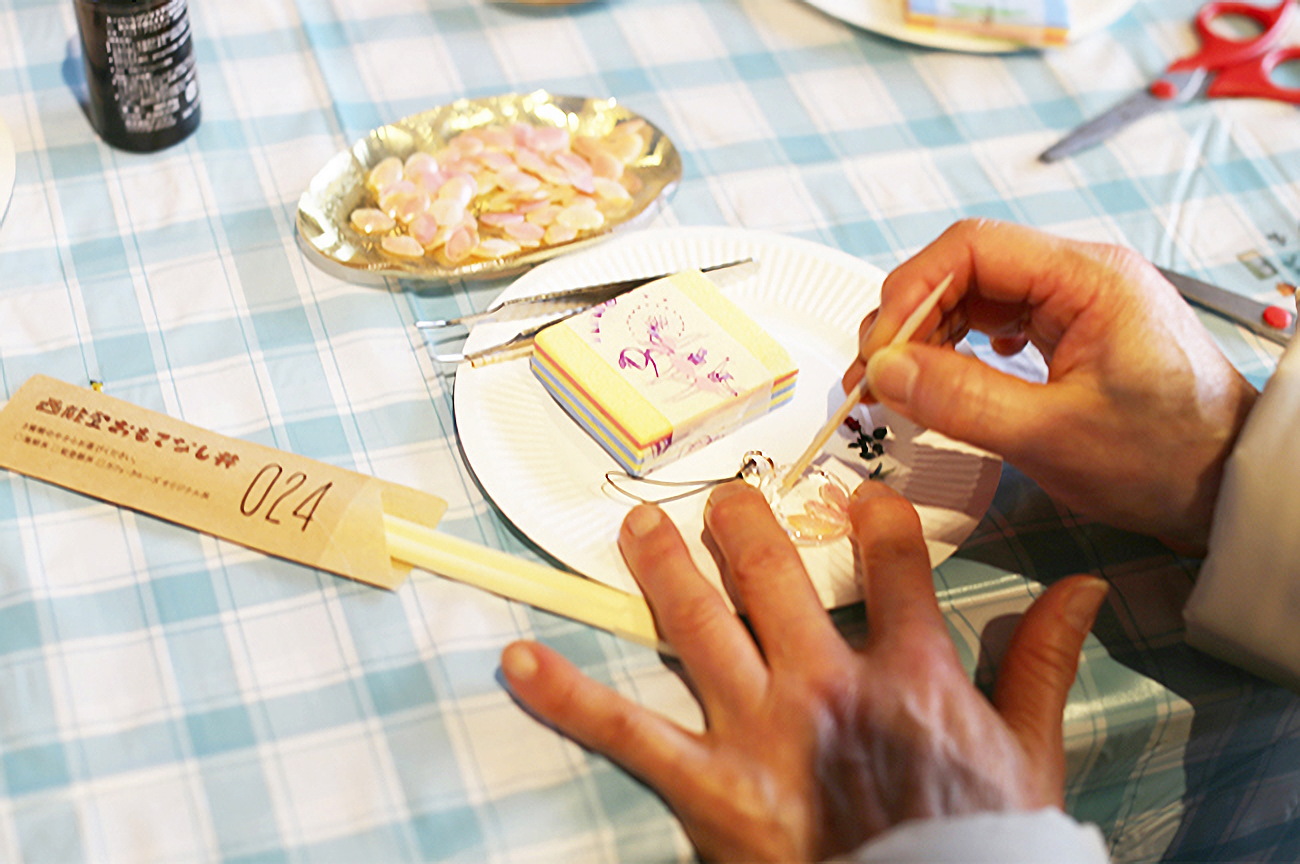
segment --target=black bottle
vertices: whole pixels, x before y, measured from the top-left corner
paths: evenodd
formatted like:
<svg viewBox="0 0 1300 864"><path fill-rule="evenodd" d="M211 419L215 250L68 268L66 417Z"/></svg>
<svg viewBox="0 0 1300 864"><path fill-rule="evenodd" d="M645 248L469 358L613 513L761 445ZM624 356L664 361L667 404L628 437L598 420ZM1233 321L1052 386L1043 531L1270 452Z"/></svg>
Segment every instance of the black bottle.
<svg viewBox="0 0 1300 864"><path fill-rule="evenodd" d="M193 43L186 0L75 0L87 81L90 118L97 132L108 144L125 150L145 152L163 149L185 139L200 123L200 106Z"/></svg>

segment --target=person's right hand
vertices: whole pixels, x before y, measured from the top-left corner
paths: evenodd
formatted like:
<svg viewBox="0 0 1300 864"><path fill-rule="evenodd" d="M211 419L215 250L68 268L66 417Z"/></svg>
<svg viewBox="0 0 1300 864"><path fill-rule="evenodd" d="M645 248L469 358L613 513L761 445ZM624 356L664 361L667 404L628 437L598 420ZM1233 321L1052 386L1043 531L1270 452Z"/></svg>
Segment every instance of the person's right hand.
<svg viewBox="0 0 1300 864"><path fill-rule="evenodd" d="M863 322L859 357L845 374L846 388L865 374L873 397L919 424L999 454L1034 479L1059 503L1115 526L1154 535L1190 552L1204 549L1225 461L1257 393L1221 352L1188 305L1154 267L1129 249L1060 239L1024 227L987 221L959 222L885 279L880 308ZM1048 363L1047 384L1025 382L949 349L971 329L987 333L995 350L1010 355L1032 342ZM912 310L950 272L955 279L912 343L884 348Z"/></svg>

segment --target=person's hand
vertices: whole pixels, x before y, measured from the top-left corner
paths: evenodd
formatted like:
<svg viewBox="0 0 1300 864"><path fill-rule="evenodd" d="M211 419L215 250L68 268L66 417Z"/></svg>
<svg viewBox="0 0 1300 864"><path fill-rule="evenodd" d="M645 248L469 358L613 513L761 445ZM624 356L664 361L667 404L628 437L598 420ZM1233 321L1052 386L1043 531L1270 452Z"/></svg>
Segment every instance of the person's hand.
<svg viewBox="0 0 1300 864"><path fill-rule="evenodd" d="M527 708L585 747L606 755L655 789L679 818L700 853L709 859L810 860L844 853L904 819L1061 805L1065 762L1061 729L1064 701L1075 675L1079 651L1106 591L1104 581L1077 576L1054 584L1025 614L1000 668L992 705L975 690L956 653L937 603L918 516L910 504L882 484L867 482L855 493L850 510L871 632L860 654L843 641L815 594L797 552L758 492L737 481L714 490L704 517L728 591L748 615L752 634L696 569L676 528L655 505L641 505L630 512L619 535L622 552L653 610L662 636L676 649L705 715L706 731L692 732L588 679L558 654L535 643L515 642L504 651L501 664L510 689Z"/></svg>
<svg viewBox="0 0 1300 864"><path fill-rule="evenodd" d="M1190 552L1204 549L1226 458L1257 394L1220 351L1188 305L1154 267L1129 249L1064 240L1008 223L961 221L885 279L880 308L863 322L859 357L845 374L846 387L857 383L865 367L870 395L916 423L999 454L1034 479L1059 503L1117 527L1154 535ZM1048 362L1048 383L1028 383L948 349L970 329L985 332L996 352L1010 355L1032 343ZM949 272L955 278L913 343L884 348L903 320Z"/></svg>

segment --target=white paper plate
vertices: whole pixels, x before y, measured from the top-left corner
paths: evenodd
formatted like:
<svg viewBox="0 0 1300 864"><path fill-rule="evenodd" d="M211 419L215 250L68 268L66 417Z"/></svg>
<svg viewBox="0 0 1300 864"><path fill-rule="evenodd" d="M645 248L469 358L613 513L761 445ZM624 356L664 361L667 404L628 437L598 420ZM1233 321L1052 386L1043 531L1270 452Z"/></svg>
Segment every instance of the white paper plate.
<svg viewBox="0 0 1300 864"><path fill-rule="evenodd" d="M798 239L728 228L683 228L640 232L543 264L514 283L501 297L508 298L749 258L759 262L755 273L742 281L726 282L723 290L780 342L799 364L800 374L793 402L653 474L654 478L676 480L722 477L738 471L744 451L757 448L785 465L797 458L844 395L839 380L856 352L857 327L864 314L877 305L883 272L845 253ZM616 547L617 532L631 502L605 488L604 474L619 467L542 389L523 358L477 368L462 364L455 378L454 402L457 431L468 462L488 496L525 535L573 570L626 591L638 590ZM991 501L1000 473L1000 459L881 413L871 418L892 428L888 457L896 466L887 481L918 505L933 564L947 558L975 527ZM830 608L859 600L850 543L845 540L800 549L822 601ZM664 505L684 535L702 572L717 580L717 568L700 540L705 493ZM465 349L478 350L507 338L523 326L520 322L479 326L471 334ZM839 436L826 449L864 476L871 468Z"/></svg>
<svg viewBox="0 0 1300 864"><path fill-rule="evenodd" d="M14 186L16 178L16 158L15 149L12 137L2 117L0 117L0 220L3 220Z"/></svg>
<svg viewBox="0 0 1300 864"><path fill-rule="evenodd" d="M864 29L902 41L927 47L974 53L1006 53L1027 50L1027 46L1018 42L974 36L959 32L909 26L905 20L906 0L805 0L811 5L827 14ZM1068 39L1073 42L1107 27L1129 10L1135 0L1074 0L1069 8L1073 19Z"/></svg>

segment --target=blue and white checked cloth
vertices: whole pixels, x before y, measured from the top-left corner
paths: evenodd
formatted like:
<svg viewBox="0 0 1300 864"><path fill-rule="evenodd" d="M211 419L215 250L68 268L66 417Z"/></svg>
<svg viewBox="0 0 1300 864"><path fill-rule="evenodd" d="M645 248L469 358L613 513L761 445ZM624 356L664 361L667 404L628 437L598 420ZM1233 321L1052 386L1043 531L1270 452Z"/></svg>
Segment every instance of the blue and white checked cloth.
<svg viewBox="0 0 1300 864"><path fill-rule="evenodd" d="M450 379L434 366L413 321L483 307L502 285L374 289L341 282L310 265L294 241L297 198L326 159L375 126L459 98L535 90L616 98L667 131L685 157L685 177L658 224L739 226L794 235L843 249L887 269L965 215L1017 220L1070 236L1129 244L1157 262L1264 299L1300 277L1300 117L1293 107L1251 100L1205 102L1144 120L1101 148L1049 167L1034 156L1076 123L1107 108L1193 47L1194 0L1144 1L1107 30L1052 52L980 57L920 49L855 29L797 0L610 0L549 10L471 0L190 0L204 113L198 133L177 148L142 157L108 149L94 135L78 102L83 85L72 2L0 0L0 113L15 139L18 181L0 231L0 400L37 371L82 385L101 380L110 394L209 428L421 488L450 500L441 530L528 556L539 554L492 510L461 458L453 429ZM372 590L9 473L0 475L0 861L640 861L690 858L690 846L664 806L639 784L530 719L509 700L496 673L500 648L521 634L546 641L625 694L697 723L687 692L654 654L569 622L424 574L395 593ZM1182 644L1179 611L1197 568L1157 543L1076 519L1009 467L987 519L936 576L955 638L977 680L986 680L1006 620L1049 582L1077 571L1101 574L1115 587L1088 646L1068 716L1071 812L1103 826L1118 860L1294 860L1300 856L1300 714L1296 697L1198 655ZM1274 367L1276 348L1207 317L1234 362L1258 385Z"/></svg>

